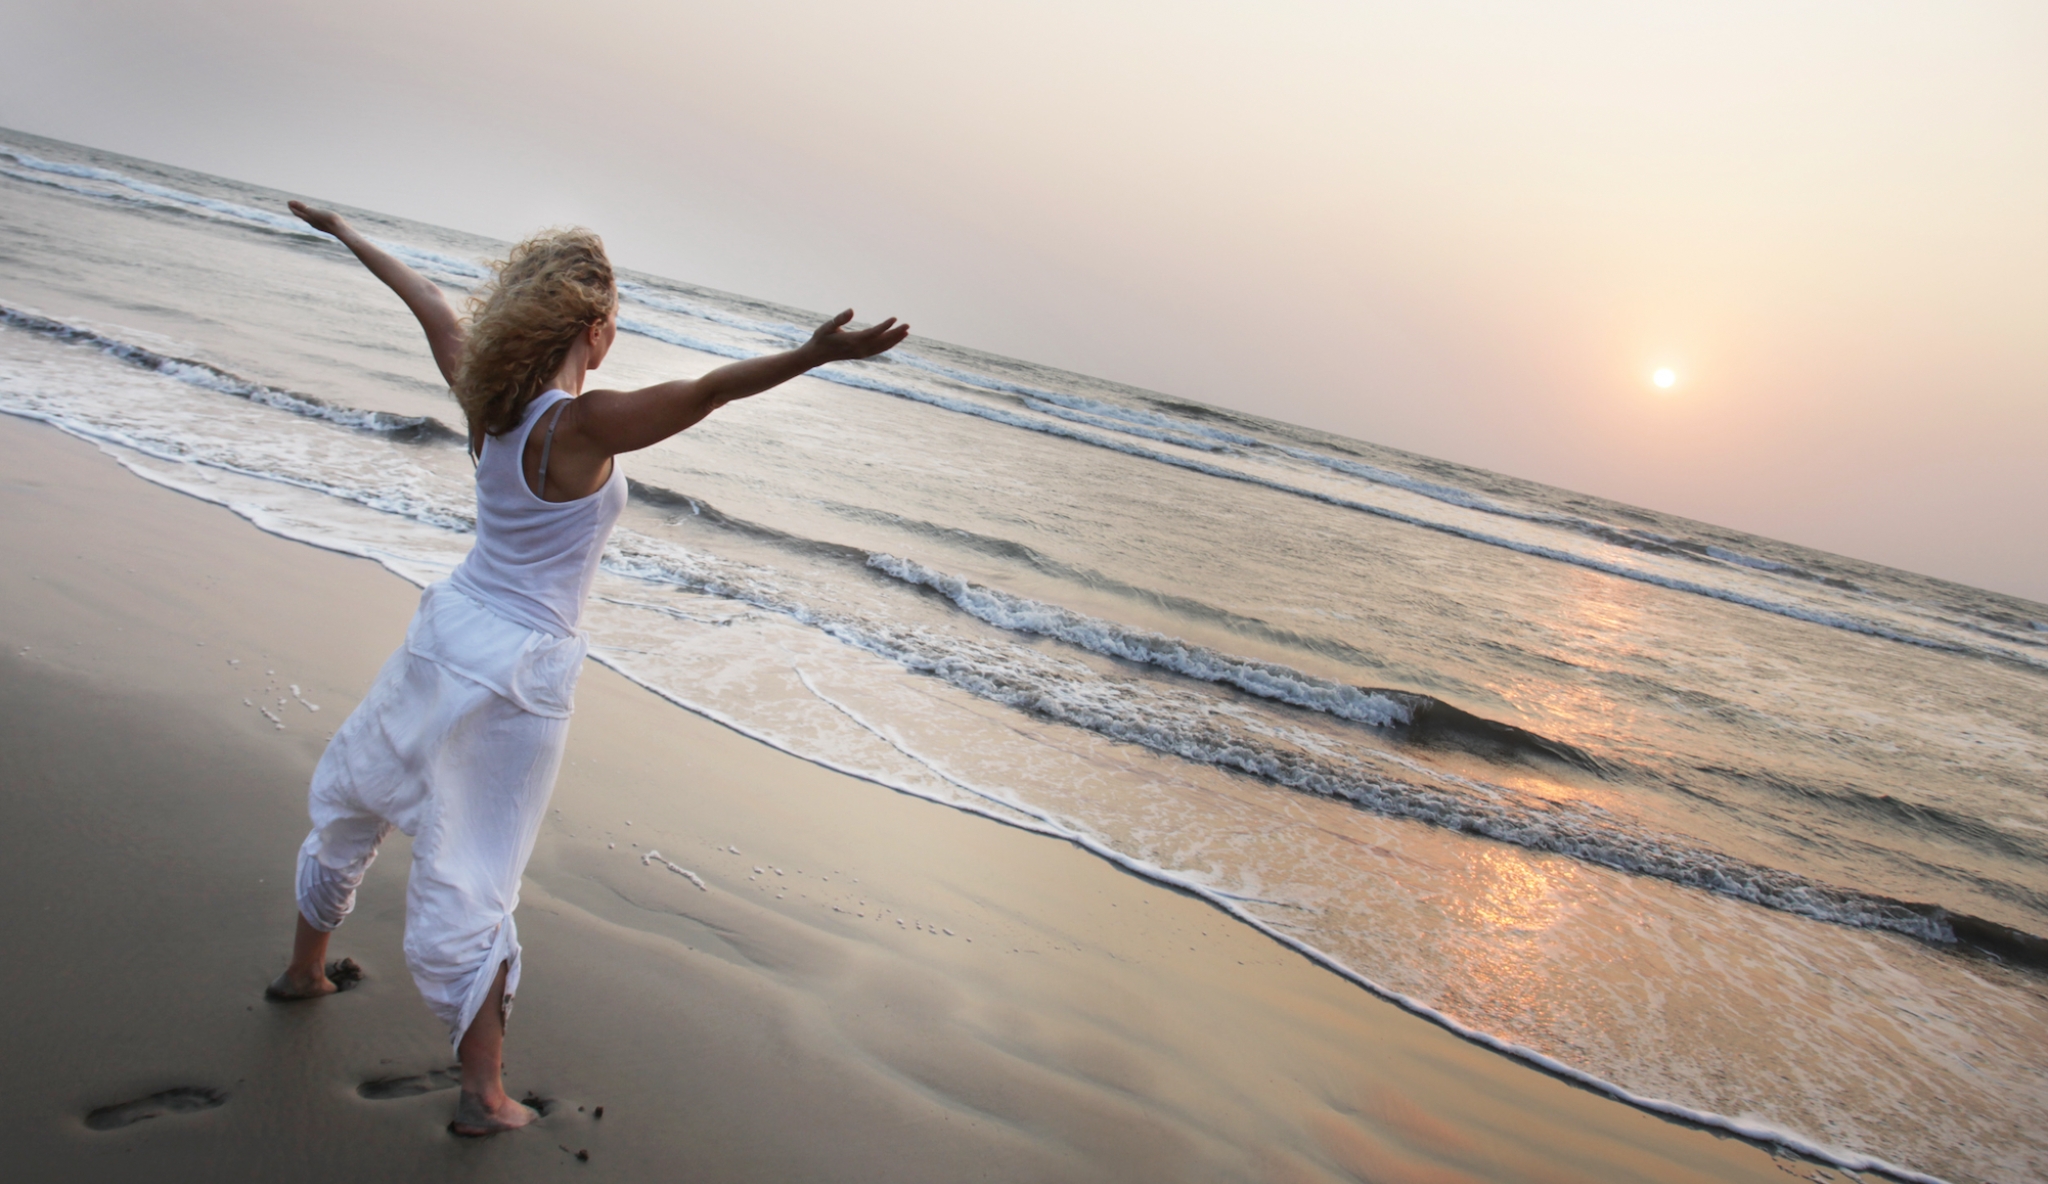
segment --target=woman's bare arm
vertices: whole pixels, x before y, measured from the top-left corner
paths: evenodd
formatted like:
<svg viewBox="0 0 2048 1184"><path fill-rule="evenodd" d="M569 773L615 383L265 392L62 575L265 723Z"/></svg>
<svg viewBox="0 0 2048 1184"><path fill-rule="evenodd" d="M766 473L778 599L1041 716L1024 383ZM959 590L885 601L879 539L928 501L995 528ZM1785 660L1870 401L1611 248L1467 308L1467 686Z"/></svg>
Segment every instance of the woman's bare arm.
<svg viewBox="0 0 2048 1184"><path fill-rule="evenodd" d="M466 334L459 319L439 287L356 232L340 215L295 200L288 203L291 212L313 228L338 238L377 277L400 297L421 323L435 360L447 382L453 387L459 370Z"/></svg>
<svg viewBox="0 0 2048 1184"><path fill-rule="evenodd" d="M676 380L633 391L593 390L581 395L563 414L554 448L586 453L592 461L645 448L691 427L724 404L768 390L828 362L872 357L892 348L906 338L910 328L892 318L856 332L845 329L854 313L848 309L821 326L804 345L792 350L720 366L695 379Z"/></svg>

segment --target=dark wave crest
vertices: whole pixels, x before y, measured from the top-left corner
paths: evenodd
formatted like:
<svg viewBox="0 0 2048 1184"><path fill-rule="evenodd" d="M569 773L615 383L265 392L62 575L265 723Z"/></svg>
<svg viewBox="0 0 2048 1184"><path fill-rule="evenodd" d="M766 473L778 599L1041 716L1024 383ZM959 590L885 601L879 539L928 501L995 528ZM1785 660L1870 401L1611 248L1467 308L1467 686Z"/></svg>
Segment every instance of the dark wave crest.
<svg viewBox="0 0 2048 1184"><path fill-rule="evenodd" d="M825 501L824 507L850 520L881 525L932 540L954 548L1024 565L1042 574L1070 584L1162 609L1180 617L1212 624L1242 636L1270 642L1363 667L1386 666L1383 657L1343 640L1286 628L1196 598L1128 582L1091 568L1070 564L1017 540L914 518L864 506Z"/></svg>
<svg viewBox="0 0 2048 1184"><path fill-rule="evenodd" d="M1420 745L1454 748L1497 761L1549 760L1566 764L1601 777L1610 776L1614 771L1607 763L1573 745L1543 736L1518 726L1476 715L1429 695L1400 690L1376 689L1369 691L1405 703L1409 709L1409 722L1398 729L1404 738Z"/></svg>
<svg viewBox="0 0 2048 1184"><path fill-rule="evenodd" d="M642 504L666 511L683 512L707 525L772 544L788 551L855 563L865 563L867 552L850 546L799 535L760 523L728 514L701 498L635 480L629 477L627 481L629 497Z"/></svg>
<svg viewBox="0 0 2048 1184"><path fill-rule="evenodd" d="M426 444L466 443L467 436L432 417L411 417L347 407L313 396L254 382L207 363L169 356L86 329L32 313L0 306L0 323L61 342L92 347L113 358L183 383L301 415L376 434L398 442Z"/></svg>

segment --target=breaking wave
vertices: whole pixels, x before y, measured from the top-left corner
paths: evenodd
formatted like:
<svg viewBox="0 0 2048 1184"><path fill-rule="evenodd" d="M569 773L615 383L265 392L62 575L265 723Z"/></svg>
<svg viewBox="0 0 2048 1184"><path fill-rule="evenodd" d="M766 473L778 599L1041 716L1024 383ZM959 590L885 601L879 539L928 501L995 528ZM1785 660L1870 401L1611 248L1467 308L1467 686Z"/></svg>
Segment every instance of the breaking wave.
<svg viewBox="0 0 2048 1184"><path fill-rule="evenodd" d="M65 343L90 346L112 358L182 383L296 414L407 442L462 443L466 437L433 417L412 417L340 406L316 397L251 381L209 364L165 355L83 328L31 313L0 306L0 323Z"/></svg>

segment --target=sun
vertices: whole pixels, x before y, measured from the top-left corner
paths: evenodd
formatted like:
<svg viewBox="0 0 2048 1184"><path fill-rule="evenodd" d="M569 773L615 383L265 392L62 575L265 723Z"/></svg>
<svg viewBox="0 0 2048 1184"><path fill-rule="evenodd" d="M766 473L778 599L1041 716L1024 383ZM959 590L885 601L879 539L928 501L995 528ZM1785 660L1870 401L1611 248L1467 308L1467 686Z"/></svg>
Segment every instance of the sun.
<svg viewBox="0 0 2048 1184"><path fill-rule="evenodd" d="M1667 390L1673 387L1678 379L1676 374L1671 368L1658 368L1651 376L1652 381L1658 388Z"/></svg>

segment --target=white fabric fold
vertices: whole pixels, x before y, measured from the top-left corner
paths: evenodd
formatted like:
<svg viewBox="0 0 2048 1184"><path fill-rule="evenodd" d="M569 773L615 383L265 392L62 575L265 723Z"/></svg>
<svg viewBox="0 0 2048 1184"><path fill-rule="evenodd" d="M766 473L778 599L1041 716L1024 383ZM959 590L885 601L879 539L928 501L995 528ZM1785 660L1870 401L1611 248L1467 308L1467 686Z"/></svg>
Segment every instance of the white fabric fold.
<svg viewBox="0 0 2048 1184"><path fill-rule="evenodd" d="M486 687L533 714L565 719L572 713L575 679L589 647L583 634L562 638L519 625L496 613L447 582L429 585L408 631L404 647L413 654L435 662Z"/></svg>

